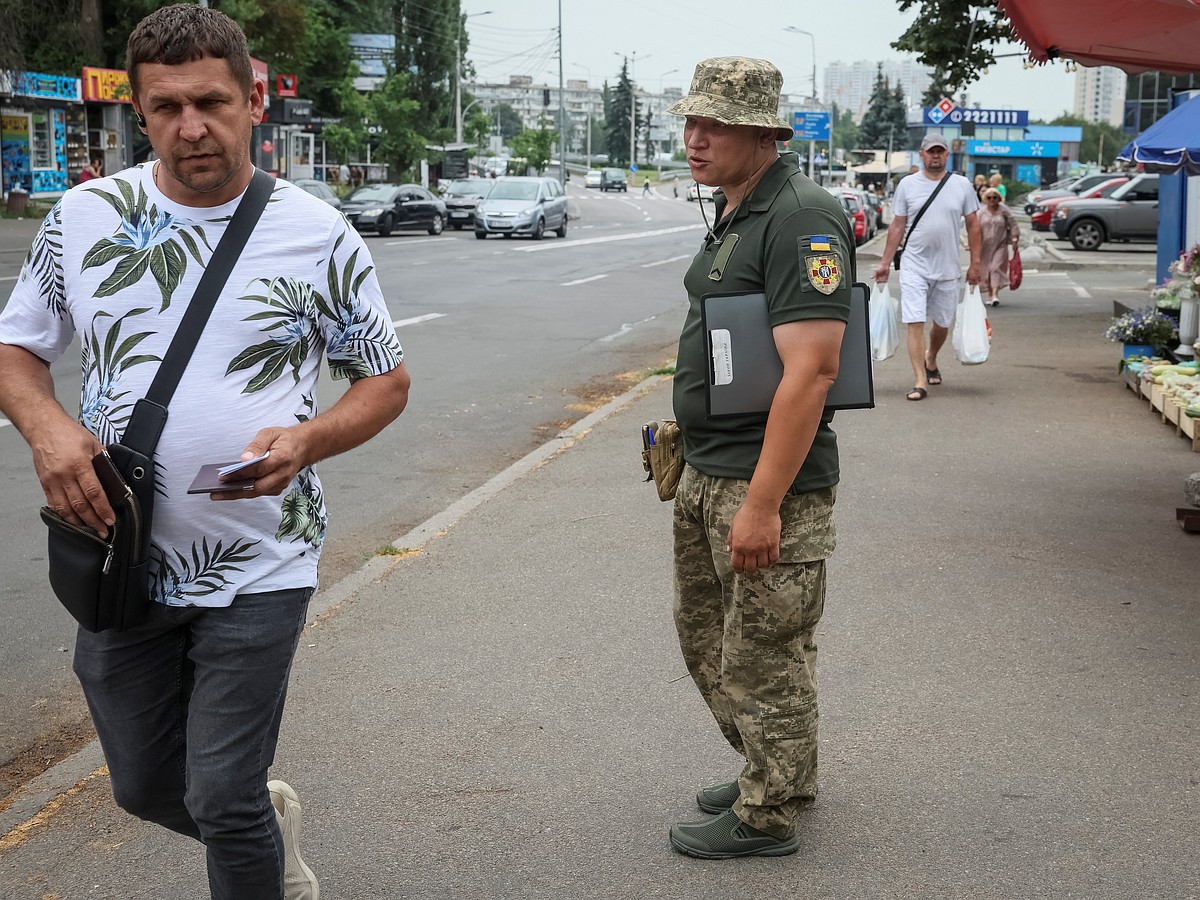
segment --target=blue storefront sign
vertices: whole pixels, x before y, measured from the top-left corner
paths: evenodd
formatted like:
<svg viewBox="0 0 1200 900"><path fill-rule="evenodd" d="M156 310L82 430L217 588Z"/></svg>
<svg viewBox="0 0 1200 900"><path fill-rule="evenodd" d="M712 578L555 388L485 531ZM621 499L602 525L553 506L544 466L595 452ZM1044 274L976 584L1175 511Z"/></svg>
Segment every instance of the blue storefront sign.
<svg viewBox="0 0 1200 900"><path fill-rule="evenodd" d="M962 108L944 102L937 106L923 108L923 120L925 124L937 126L958 125L968 122L980 125L1027 127L1029 119L1028 110Z"/></svg>
<svg viewBox="0 0 1200 900"><path fill-rule="evenodd" d="M78 102L82 100L80 79L72 77L33 72L17 71L11 75L11 93L15 96L21 96L45 99L62 100Z"/></svg>
<svg viewBox="0 0 1200 900"><path fill-rule="evenodd" d="M794 120L793 125L795 132L794 138L798 140L826 141L830 139L831 131L831 125L830 114L822 111L810 112L798 112L793 113Z"/></svg>
<svg viewBox="0 0 1200 900"><path fill-rule="evenodd" d="M1043 141L998 141L972 140L966 142L966 152L973 156L1039 158L1057 158L1060 151L1059 142Z"/></svg>

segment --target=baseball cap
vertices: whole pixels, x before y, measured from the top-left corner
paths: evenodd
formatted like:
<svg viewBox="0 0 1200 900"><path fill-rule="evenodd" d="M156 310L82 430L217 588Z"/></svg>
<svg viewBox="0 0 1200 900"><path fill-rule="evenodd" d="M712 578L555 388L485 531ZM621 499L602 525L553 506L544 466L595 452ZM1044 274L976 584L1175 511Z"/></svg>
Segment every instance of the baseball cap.
<svg viewBox="0 0 1200 900"><path fill-rule="evenodd" d="M945 137L940 133L928 133L923 138L920 145L920 150L926 150L934 147L949 148L949 144Z"/></svg>

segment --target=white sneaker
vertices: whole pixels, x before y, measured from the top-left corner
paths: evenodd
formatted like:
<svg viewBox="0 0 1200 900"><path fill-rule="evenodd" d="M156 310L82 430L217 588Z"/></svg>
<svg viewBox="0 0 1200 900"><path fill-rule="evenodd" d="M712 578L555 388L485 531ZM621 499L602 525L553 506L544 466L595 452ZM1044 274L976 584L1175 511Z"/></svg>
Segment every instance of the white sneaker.
<svg viewBox="0 0 1200 900"><path fill-rule="evenodd" d="M319 888L317 878L300 856L299 845L302 822L301 806L296 792L286 782L275 780L267 783L271 801L276 811L284 847L284 900L319 900Z"/></svg>

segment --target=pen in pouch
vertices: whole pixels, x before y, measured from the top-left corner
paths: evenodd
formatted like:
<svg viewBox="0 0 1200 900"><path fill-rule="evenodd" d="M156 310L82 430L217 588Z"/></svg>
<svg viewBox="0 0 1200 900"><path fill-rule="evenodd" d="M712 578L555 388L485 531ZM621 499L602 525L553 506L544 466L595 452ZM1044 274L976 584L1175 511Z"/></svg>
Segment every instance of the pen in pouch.
<svg viewBox="0 0 1200 900"><path fill-rule="evenodd" d="M655 444L654 431L653 426L646 426L647 441L649 446L654 446Z"/></svg>

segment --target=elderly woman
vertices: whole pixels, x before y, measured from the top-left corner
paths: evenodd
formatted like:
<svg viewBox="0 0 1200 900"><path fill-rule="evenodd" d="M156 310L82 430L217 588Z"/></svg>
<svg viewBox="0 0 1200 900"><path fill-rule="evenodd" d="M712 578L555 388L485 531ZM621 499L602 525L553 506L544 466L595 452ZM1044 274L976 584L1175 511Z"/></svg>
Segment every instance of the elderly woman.
<svg viewBox="0 0 1200 900"><path fill-rule="evenodd" d="M983 192L984 206L979 210L978 219L982 234L981 253L982 276L980 285L987 290L987 303L994 307L999 305L998 290L1009 286L1010 247L1016 249L1019 244L1019 230L1015 219L996 189L990 187Z"/></svg>

